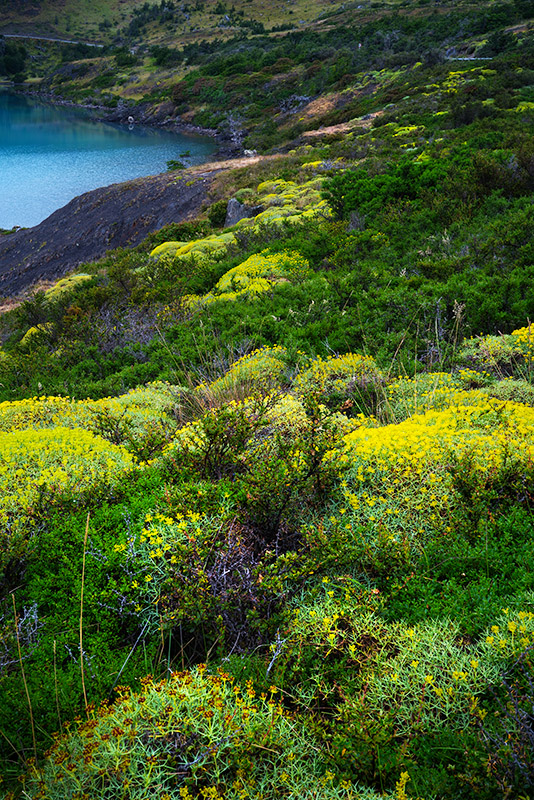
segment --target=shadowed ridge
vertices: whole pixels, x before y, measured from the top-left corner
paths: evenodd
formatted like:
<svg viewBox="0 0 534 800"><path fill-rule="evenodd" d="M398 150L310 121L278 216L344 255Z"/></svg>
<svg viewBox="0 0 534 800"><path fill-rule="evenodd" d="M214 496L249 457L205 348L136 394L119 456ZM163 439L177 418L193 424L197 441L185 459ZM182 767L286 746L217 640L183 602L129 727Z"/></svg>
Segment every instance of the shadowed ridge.
<svg viewBox="0 0 534 800"><path fill-rule="evenodd" d="M14 295L39 280L57 278L81 264L98 259L109 249L137 245L150 233L172 222L180 222L196 215L204 202L211 182L210 176L204 175L192 181L168 173L110 185L79 195L36 226L0 238L0 296Z"/></svg>

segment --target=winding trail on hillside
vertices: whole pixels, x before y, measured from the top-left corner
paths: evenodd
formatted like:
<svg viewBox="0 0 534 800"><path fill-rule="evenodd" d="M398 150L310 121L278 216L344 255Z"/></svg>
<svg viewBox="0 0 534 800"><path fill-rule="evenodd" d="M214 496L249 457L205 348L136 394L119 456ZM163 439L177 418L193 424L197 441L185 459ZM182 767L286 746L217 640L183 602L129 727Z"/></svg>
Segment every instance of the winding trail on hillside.
<svg viewBox="0 0 534 800"><path fill-rule="evenodd" d="M29 34L14 34L4 33L0 31L0 37L20 39L28 39L40 41L45 41L59 43L80 44L92 47L103 48L105 45L96 43L78 40L71 40L52 37L48 37Z"/></svg>

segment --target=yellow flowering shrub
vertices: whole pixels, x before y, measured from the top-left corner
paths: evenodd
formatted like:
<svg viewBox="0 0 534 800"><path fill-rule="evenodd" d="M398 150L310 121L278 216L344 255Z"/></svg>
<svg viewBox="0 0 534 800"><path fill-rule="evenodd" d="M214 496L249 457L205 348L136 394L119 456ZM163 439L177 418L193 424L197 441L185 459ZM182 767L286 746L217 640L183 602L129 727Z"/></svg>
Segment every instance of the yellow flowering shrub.
<svg viewBox="0 0 534 800"><path fill-rule="evenodd" d="M515 455L520 458L531 458L534 453L532 437L534 430L534 409L514 402L500 402L484 395L471 405L462 404L450 406L442 410L429 410L421 414L416 414L402 422L373 429L359 428L346 436L347 449L344 458L350 460L352 453L357 454L358 458L384 466L396 466L407 467L419 472L429 464L441 461L450 451L460 455L467 452L472 453L481 468L501 463L505 453Z"/></svg>
<svg viewBox="0 0 534 800"><path fill-rule="evenodd" d="M231 269L222 276L214 288L219 292L238 291L242 288L246 288L248 284L256 278L265 278L274 281L282 277L305 277L309 271L309 265L306 259L297 252L285 252L272 254L267 251L263 251L250 257L239 265Z"/></svg>
<svg viewBox="0 0 534 800"><path fill-rule="evenodd" d="M43 324L32 326L27 330L23 336L20 341L20 345L28 345L31 341L36 339L37 337L41 337L49 331L50 331L52 327L51 323L43 323Z"/></svg>
<svg viewBox="0 0 534 800"><path fill-rule="evenodd" d="M28 510L37 499L40 491L46 488L53 491L70 490L78 492L91 488L104 481L116 482L124 471L131 469L134 465L132 457L125 448L114 445L86 430L57 426L53 428L19 430L0 434L0 493L2 497L2 506L0 512L4 516Z"/></svg>
<svg viewBox="0 0 534 800"><path fill-rule="evenodd" d="M325 205L320 196L323 184L322 178L314 178L299 184L292 181L277 180L260 183L257 188L258 199L264 205L271 207L293 206L300 210L316 208ZM321 166L322 162L304 164L302 169L307 168Z"/></svg>
<svg viewBox="0 0 534 800"><path fill-rule="evenodd" d="M383 376L372 357L353 353L349 353L339 356L333 356L323 360L321 357L316 358L306 370L297 375L293 383L293 388L296 393L302 395L313 392L326 399L336 395L341 396L361 393L364 390L374 390L385 381Z"/></svg>
<svg viewBox="0 0 534 800"><path fill-rule="evenodd" d="M520 352L528 361L532 360L534 353L534 328L530 325L514 330L511 335L513 341L513 345L516 352Z"/></svg>
<svg viewBox="0 0 534 800"><path fill-rule="evenodd" d="M532 611L505 609L502 614L493 625L489 626L482 638L482 646L485 658L491 662L500 663L509 659L515 659L527 648L534 646L534 615Z"/></svg>
<svg viewBox="0 0 534 800"><path fill-rule="evenodd" d="M264 251L250 257L240 264L232 268L221 277L212 291L203 296L190 295L184 298L184 305L190 309L217 301L234 301L241 296L254 297L271 289L282 280L302 279L308 274L309 265L306 259L297 252L289 251L278 253L271 253Z"/></svg>
<svg viewBox="0 0 534 800"><path fill-rule="evenodd" d="M396 137L410 136L416 133L421 135L424 131L424 126L409 125L407 126L397 126L394 135Z"/></svg>
<svg viewBox="0 0 534 800"><path fill-rule="evenodd" d="M0 495L2 499L0 507L0 574L11 558L23 556L26 546L27 519L45 491L49 497L55 492L66 492L76 494L94 489L103 484L116 484L126 472L134 467L133 457L125 448L111 443L87 430L57 426L52 428L18 430L0 433Z"/></svg>
<svg viewBox="0 0 534 800"><path fill-rule="evenodd" d="M444 373L425 373L412 378L400 378L390 383L385 390L385 403L383 409L383 416L390 421L398 422L410 416L423 413L431 409L442 410L454 405L484 405L488 397L498 400L515 402L524 405L534 405L534 387L527 380L510 378L496 380L484 371L477 371L463 368L454 374Z"/></svg>
<svg viewBox="0 0 534 800"><path fill-rule="evenodd" d="M502 614L477 640L466 643L457 624L448 620L429 620L412 626L402 622L386 622L373 610L379 603L379 592L361 584L353 584L325 577L323 581L324 592L312 602L300 602L285 633L284 649L275 663L273 678L299 703L308 709L331 692L339 699L337 718L350 728L358 739L358 731L372 730L375 722L380 719L384 744L389 731L401 747L403 739L410 740L416 731L427 734L445 727L449 730L465 730L473 720L483 720L486 714L487 686L499 683L503 668L534 645L534 612L504 608Z"/></svg>
<svg viewBox="0 0 534 800"><path fill-rule="evenodd" d="M474 79L478 73L477 68L471 69L452 71L449 72L448 77L442 84L442 88L455 94L459 87L469 81L469 79Z"/></svg>
<svg viewBox="0 0 534 800"><path fill-rule="evenodd" d="M37 397L15 401L0 402L0 430L5 432L33 428L52 428L56 426L71 428L83 428L96 433L102 433L102 419L121 421L122 427L127 426L135 436L141 437L157 427L167 435L173 426L170 414L175 403L178 389L164 382L156 382L132 390L122 396L105 398L96 401L90 400L77 400L67 397Z"/></svg>
<svg viewBox="0 0 534 800"><path fill-rule="evenodd" d="M412 626L402 622L385 623L373 610L363 610L347 592L346 588L342 589L343 600L329 595L330 582L325 585L325 596L311 604L301 605L293 617L287 635L285 652L274 671L274 679L279 681L278 670L283 674L288 659L292 665L292 684L288 688L300 703L313 705L318 687L314 674L321 675L320 691L326 694L330 689L329 680L341 684L343 701L338 712L343 719L355 719L364 726L388 712L393 720L397 736L410 736L414 727L429 732L446 725L460 730L468 724L488 684L498 679L500 666L493 657L486 657L487 647L484 641L469 648L463 645L459 629L453 622L433 620Z"/></svg>
<svg viewBox="0 0 534 800"><path fill-rule="evenodd" d="M88 417L83 404L68 397L41 396L17 401L7 401L0 404L0 430L5 432L30 428L39 428L52 427L59 425L66 427L85 427Z"/></svg>
<svg viewBox="0 0 534 800"><path fill-rule="evenodd" d="M165 255L175 258L185 256L194 253L204 253L225 252L229 245L233 244L235 240L234 234L230 232L219 234L213 234L202 239L187 242L173 241L165 242L159 245L151 251L150 256L154 258L158 258Z"/></svg>
<svg viewBox="0 0 534 800"><path fill-rule="evenodd" d="M158 258L164 256L174 257L179 250L187 244L186 242L171 240L163 243L157 246L150 252L150 256L154 258Z"/></svg>
<svg viewBox="0 0 534 800"><path fill-rule="evenodd" d="M360 540L370 564L376 565L387 557L391 563L406 564L414 548L418 552L433 531L449 532L452 523L451 476L447 467L465 457L482 479L514 460L530 466L533 457L534 409L517 403L497 401L484 394L471 405L453 405L440 410L432 409L412 416L399 423L373 427L359 426L345 436L345 451L334 456L337 465L345 469L342 488L345 507L335 515L334 526L341 547L350 547Z"/></svg>
<svg viewBox="0 0 534 800"><path fill-rule="evenodd" d="M289 181L279 180L260 183L254 196L254 200L264 207L255 217L241 219L234 229L247 228L258 230L261 225L273 226L280 225L286 220L297 224L318 215L327 216L331 214L327 201L321 198L322 181L318 178L299 184ZM164 242L151 251L150 256L156 260L164 256L173 259L183 259L188 260L222 255L227 252L230 246L236 243L236 238L232 229L222 233L210 235L201 239L187 242L175 241Z"/></svg>
<svg viewBox="0 0 534 800"><path fill-rule="evenodd" d="M390 383L385 390L386 404L385 411L387 416L396 421L432 409L443 409L456 404L469 404L481 401L485 396L483 391L468 391L464 389L464 380L461 374L455 375L442 372L433 372L419 375L413 378L402 377Z"/></svg>
<svg viewBox="0 0 534 800"><path fill-rule="evenodd" d="M529 325L518 329L507 335L476 337L466 340L463 344L460 354L465 361L477 364L491 370L497 371L504 366L523 361L530 365L534 356L534 328Z"/></svg>
<svg viewBox="0 0 534 800"><path fill-rule="evenodd" d="M45 300L49 301L54 300L61 296L69 293L92 279L91 275L84 273L77 273L61 279L45 292Z"/></svg>
<svg viewBox="0 0 534 800"><path fill-rule="evenodd" d="M196 390L201 393L207 393L217 396L227 393L232 390L244 387L248 389L264 387L272 387L279 384L286 368L285 359L286 352L284 347L277 345L273 347L267 346L256 350L242 357L233 363L224 375L208 384L202 384Z"/></svg>
<svg viewBox="0 0 534 800"><path fill-rule="evenodd" d="M260 223L269 224L282 219L297 216L298 214L296 207L288 204L283 206L271 206L264 211L259 213L255 218L255 223Z"/></svg>

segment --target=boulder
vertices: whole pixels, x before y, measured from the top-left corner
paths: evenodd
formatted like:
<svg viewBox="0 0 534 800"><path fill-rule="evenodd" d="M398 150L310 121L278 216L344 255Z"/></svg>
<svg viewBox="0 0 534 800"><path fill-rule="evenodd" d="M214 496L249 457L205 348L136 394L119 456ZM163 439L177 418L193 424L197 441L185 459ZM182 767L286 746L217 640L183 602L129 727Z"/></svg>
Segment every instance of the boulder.
<svg viewBox="0 0 534 800"><path fill-rule="evenodd" d="M241 203L235 196L228 201L224 227L230 227L236 225L240 220L254 217L263 210L263 206L247 206Z"/></svg>

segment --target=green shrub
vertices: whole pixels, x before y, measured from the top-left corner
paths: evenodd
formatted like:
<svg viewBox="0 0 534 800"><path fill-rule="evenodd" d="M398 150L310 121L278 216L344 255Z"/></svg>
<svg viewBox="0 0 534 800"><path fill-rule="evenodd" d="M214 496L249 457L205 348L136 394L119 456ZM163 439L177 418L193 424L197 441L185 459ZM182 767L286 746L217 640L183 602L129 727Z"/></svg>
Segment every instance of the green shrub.
<svg viewBox="0 0 534 800"><path fill-rule="evenodd" d="M444 167L439 162L417 163L404 159L383 174L371 176L365 168L355 171L347 171L339 173L326 181L323 195L338 218L348 218L351 211L357 211L362 214L377 212L380 207L392 200L404 198L414 200L424 192L435 191L440 188L446 174Z"/></svg>
<svg viewBox="0 0 534 800"><path fill-rule="evenodd" d="M33 768L25 784L26 797L68 800L82 795L114 798L119 796L133 800L154 792L167 800L186 800L194 798L240 798L258 795L266 799L321 796L325 800L381 800L378 794L347 782L338 783L335 775L315 752L313 740L301 725L286 714L276 699L276 689L259 697L250 683L242 688L223 670L210 674L203 664L192 672L174 674L166 681L158 683L146 678L141 693L133 693L126 687L118 687L119 696L114 704L88 708L88 718L54 744L42 769Z"/></svg>
<svg viewBox="0 0 534 800"><path fill-rule="evenodd" d="M210 206L208 210L208 219L213 228L222 228L224 225L226 217L227 201L223 200L220 200Z"/></svg>

